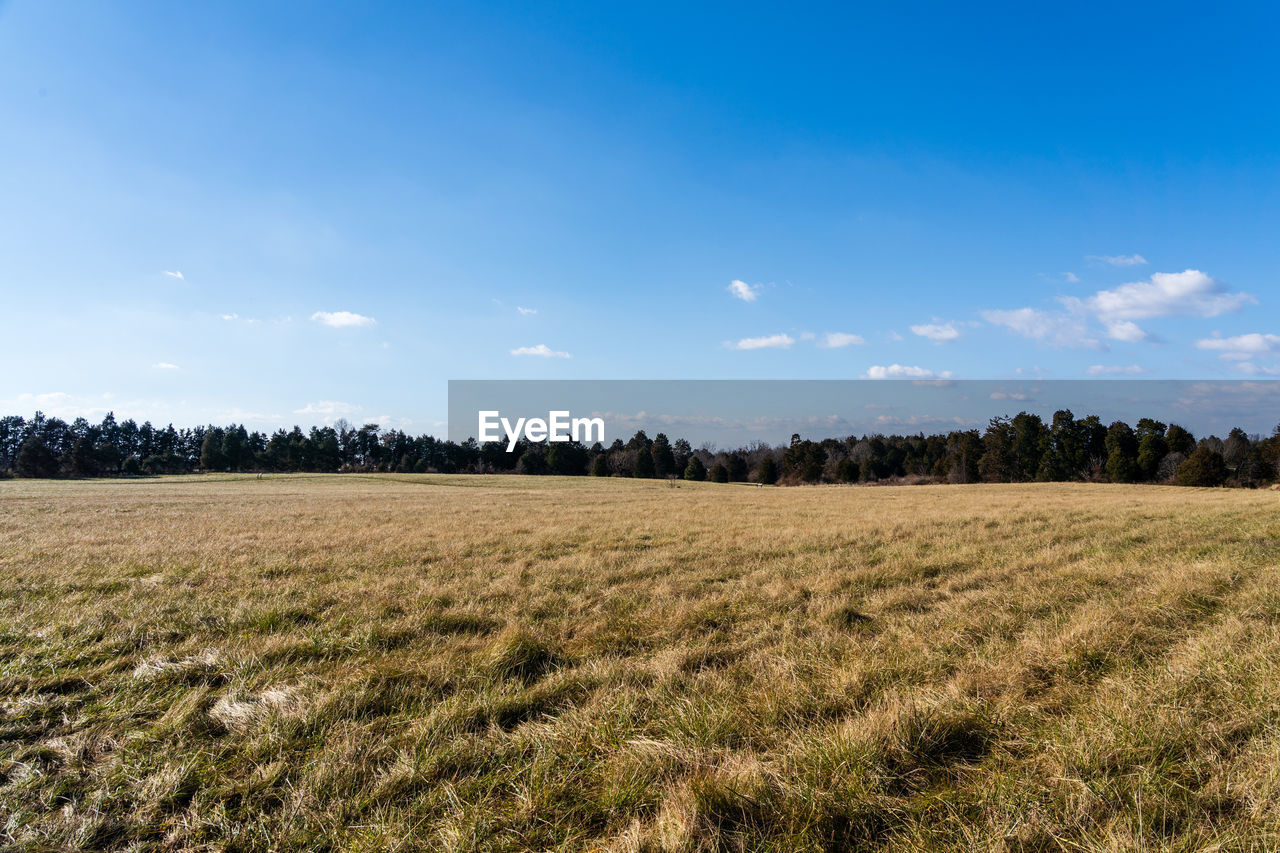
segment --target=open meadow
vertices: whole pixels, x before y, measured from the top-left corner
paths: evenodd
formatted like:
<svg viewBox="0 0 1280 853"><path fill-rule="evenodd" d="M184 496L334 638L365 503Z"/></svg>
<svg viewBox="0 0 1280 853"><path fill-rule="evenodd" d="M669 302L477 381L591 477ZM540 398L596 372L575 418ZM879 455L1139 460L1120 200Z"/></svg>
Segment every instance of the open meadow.
<svg viewBox="0 0 1280 853"><path fill-rule="evenodd" d="M1280 493L1084 484L774 488L611 479L409 475L282 475L0 482L0 846L6 849L231 850L665 851L1278 849L1280 839Z"/></svg>

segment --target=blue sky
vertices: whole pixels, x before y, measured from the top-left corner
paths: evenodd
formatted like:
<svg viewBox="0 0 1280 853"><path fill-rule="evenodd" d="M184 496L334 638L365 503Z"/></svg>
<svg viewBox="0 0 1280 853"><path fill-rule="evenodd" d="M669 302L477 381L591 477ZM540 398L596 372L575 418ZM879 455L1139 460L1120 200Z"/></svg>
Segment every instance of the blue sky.
<svg viewBox="0 0 1280 853"><path fill-rule="evenodd" d="M1264 5L1081 4L1046 11L1037 4L776 8L736 5L496 4L80 3L0 2L0 408L7 412L130 416L180 424L241 419L258 428L345 418L440 432L448 378L854 378L863 376L1249 378L1280 371L1280 153L1280 73L1271 58L1280 13Z"/></svg>

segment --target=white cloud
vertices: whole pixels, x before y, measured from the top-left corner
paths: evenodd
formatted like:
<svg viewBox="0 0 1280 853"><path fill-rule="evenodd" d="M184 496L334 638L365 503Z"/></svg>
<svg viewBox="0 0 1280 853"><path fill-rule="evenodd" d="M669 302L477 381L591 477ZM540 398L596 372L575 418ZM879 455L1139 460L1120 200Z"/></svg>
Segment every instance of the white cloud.
<svg viewBox="0 0 1280 853"><path fill-rule="evenodd" d="M982 316L989 323L1006 327L1020 336L1032 339L1049 346L1059 347L1099 349L1101 345L1099 341L1090 336L1083 318L1076 314L1061 312L1050 312L1027 307L1018 309L982 311Z"/></svg>
<svg viewBox="0 0 1280 853"><path fill-rule="evenodd" d="M815 333L808 331L804 331L800 333L799 338L802 341L807 341L815 339L816 337Z"/></svg>
<svg viewBox="0 0 1280 853"><path fill-rule="evenodd" d="M1059 298L1066 311L1046 311L1029 307L1011 310L992 310L981 312L984 319L993 324L1005 326L1016 333L1052 346L1067 347L1105 348L1089 330L1088 321L1093 318L1102 323L1110 339L1127 342L1141 342L1151 337L1133 320L1170 316L1211 317L1258 302L1250 293L1229 293L1223 284L1198 270L1188 269L1179 273L1153 273L1148 280L1127 283L1113 289L1100 290L1085 299L1069 296Z"/></svg>
<svg viewBox="0 0 1280 853"><path fill-rule="evenodd" d="M1147 369L1138 365L1103 365L1098 364L1088 367L1085 372L1088 376L1113 376L1138 375L1148 373Z"/></svg>
<svg viewBox="0 0 1280 853"><path fill-rule="evenodd" d="M1108 335L1111 339L1129 342L1139 342L1149 337L1145 331L1131 321L1125 320L1106 324Z"/></svg>
<svg viewBox="0 0 1280 853"><path fill-rule="evenodd" d="M353 415L359 411L361 407L345 402L324 400L306 404L303 408L293 410L293 414L306 415L337 416Z"/></svg>
<svg viewBox="0 0 1280 853"><path fill-rule="evenodd" d="M538 313L537 309L521 307L517 305L517 310L520 314L525 316L534 315Z"/></svg>
<svg viewBox="0 0 1280 853"><path fill-rule="evenodd" d="M570 352L556 351L552 350L544 344L539 344L534 346L514 348L510 352L512 356L533 356L549 358L562 358L566 359L571 358Z"/></svg>
<svg viewBox="0 0 1280 853"><path fill-rule="evenodd" d="M824 348L841 348L851 346L862 346L867 342L861 335L838 332L830 332L825 334L823 338L818 345Z"/></svg>
<svg viewBox="0 0 1280 853"><path fill-rule="evenodd" d="M748 302L755 302L762 288L758 285L752 286L743 281L734 279L729 285L727 289L735 298Z"/></svg>
<svg viewBox="0 0 1280 853"><path fill-rule="evenodd" d="M162 273L167 276L181 280L184 280L184 274L180 271L172 271L166 270Z"/></svg>
<svg viewBox="0 0 1280 853"><path fill-rule="evenodd" d="M1221 351L1220 358L1225 360L1246 361L1258 355L1280 351L1280 335L1255 333L1251 333L1230 337L1214 337L1197 340L1194 345L1200 349Z"/></svg>
<svg viewBox="0 0 1280 853"><path fill-rule="evenodd" d="M1233 369L1241 373L1248 375L1266 375L1273 376L1280 375L1280 365L1267 366L1263 366L1247 361L1233 364Z"/></svg>
<svg viewBox="0 0 1280 853"><path fill-rule="evenodd" d="M788 349L796 342L793 338L786 334L774 334L776 335L746 338L741 339L735 343L728 344L731 348L741 350L751 350L769 348Z"/></svg>
<svg viewBox="0 0 1280 853"><path fill-rule="evenodd" d="M86 396L76 396L63 392L23 393L14 398L0 400L0 411L17 414L29 414L35 411L69 420L79 417L95 420L100 419L110 411L114 411L119 419L131 416L140 422L144 420L161 421L173 418L173 413L168 402L153 400L121 400L108 393Z"/></svg>
<svg viewBox="0 0 1280 853"><path fill-rule="evenodd" d="M909 326L912 333L918 336L924 337L932 341L936 344L940 344L955 340L960 336L960 332L950 323L942 324L934 323Z"/></svg>
<svg viewBox="0 0 1280 853"><path fill-rule="evenodd" d="M1149 262L1140 254L1132 254L1130 255L1104 256L1094 255L1086 256L1086 260L1093 262L1106 264L1117 267L1129 267L1141 265L1145 265Z"/></svg>
<svg viewBox="0 0 1280 853"><path fill-rule="evenodd" d="M239 319L238 313L232 313L228 314L224 314L220 315L221 319L225 321L233 321Z"/></svg>
<svg viewBox="0 0 1280 853"><path fill-rule="evenodd" d="M1083 304L1105 322L1178 315L1209 317L1236 310L1248 304L1256 304L1256 299L1248 293L1227 293L1224 285L1198 270L1188 269L1179 273L1153 273L1149 280L1128 283L1111 290L1100 290Z"/></svg>
<svg viewBox="0 0 1280 853"><path fill-rule="evenodd" d="M158 362L152 365L153 369L176 370L180 369L178 365L167 362Z"/></svg>
<svg viewBox="0 0 1280 853"><path fill-rule="evenodd" d="M1064 280L1068 283L1079 283L1080 281L1079 277L1074 273L1069 271L1062 273Z"/></svg>
<svg viewBox="0 0 1280 853"><path fill-rule="evenodd" d="M908 366L896 364L885 366L872 366L867 369L866 377L872 379L948 379L951 375L950 371L935 372L918 366Z"/></svg>
<svg viewBox="0 0 1280 853"><path fill-rule="evenodd" d="M353 327L365 327L375 325L376 319L347 311L328 312L318 311L311 316L312 320L334 328Z"/></svg>

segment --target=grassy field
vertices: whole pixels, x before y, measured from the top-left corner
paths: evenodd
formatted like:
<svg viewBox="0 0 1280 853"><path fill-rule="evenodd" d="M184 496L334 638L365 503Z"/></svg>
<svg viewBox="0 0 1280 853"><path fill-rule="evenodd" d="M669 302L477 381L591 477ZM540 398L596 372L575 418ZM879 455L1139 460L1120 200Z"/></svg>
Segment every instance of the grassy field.
<svg viewBox="0 0 1280 853"><path fill-rule="evenodd" d="M544 477L346 476L176 477L133 481L0 482L0 846L9 849L251 850L1273 850L1280 843L1280 493L1091 485L766 488Z"/></svg>

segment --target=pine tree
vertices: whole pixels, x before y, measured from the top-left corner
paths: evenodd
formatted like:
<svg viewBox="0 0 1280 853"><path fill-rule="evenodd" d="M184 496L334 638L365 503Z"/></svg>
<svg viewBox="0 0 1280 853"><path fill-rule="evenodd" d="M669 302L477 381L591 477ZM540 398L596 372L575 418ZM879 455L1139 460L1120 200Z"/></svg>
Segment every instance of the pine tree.
<svg viewBox="0 0 1280 853"><path fill-rule="evenodd" d="M654 476L665 479L675 472L675 457L668 437L663 433L658 433L654 439L650 450L652 454L654 466Z"/></svg>
<svg viewBox="0 0 1280 853"><path fill-rule="evenodd" d="M70 463L72 472L77 476L86 477L95 475L98 471L98 466L94 444L87 436L80 436L72 447Z"/></svg>
<svg viewBox="0 0 1280 853"><path fill-rule="evenodd" d="M695 456L691 457L684 471L683 478L690 481L702 481L706 479L707 472L705 466L699 457Z"/></svg>
<svg viewBox="0 0 1280 853"><path fill-rule="evenodd" d="M1176 483L1180 486L1219 486L1226 480L1227 471L1223 455L1201 444L1178 468L1176 474Z"/></svg>
<svg viewBox="0 0 1280 853"><path fill-rule="evenodd" d="M1118 483L1127 483L1135 481L1139 474L1137 462L1138 442L1132 429L1123 421L1116 421L1111 424L1106 433L1105 446L1107 452L1106 473L1110 481Z"/></svg>
<svg viewBox="0 0 1280 853"><path fill-rule="evenodd" d="M649 479L655 477L655 461L651 452L648 448L642 446L637 450L636 457L636 464L634 474L635 477Z"/></svg>
<svg viewBox="0 0 1280 853"><path fill-rule="evenodd" d="M779 475L777 464L772 454L766 454L763 459L757 472L757 481L766 485L773 485L777 483Z"/></svg>
<svg viewBox="0 0 1280 853"><path fill-rule="evenodd" d="M57 459L45 443L36 432L31 431L21 444L16 459L15 466L18 477L35 478L47 478L56 476L58 470Z"/></svg>
<svg viewBox="0 0 1280 853"><path fill-rule="evenodd" d="M222 430L217 428L210 428L205 434L200 453L200 467L206 471L220 471L226 467L222 452L223 440Z"/></svg>

